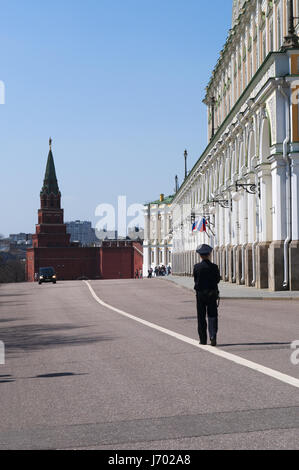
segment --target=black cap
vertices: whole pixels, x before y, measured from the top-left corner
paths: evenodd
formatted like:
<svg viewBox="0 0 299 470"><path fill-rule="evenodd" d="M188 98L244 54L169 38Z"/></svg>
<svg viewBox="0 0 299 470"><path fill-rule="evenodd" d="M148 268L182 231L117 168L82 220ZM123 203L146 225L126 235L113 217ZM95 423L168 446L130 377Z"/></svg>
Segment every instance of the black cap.
<svg viewBox="0 0 299 470"><path fill-rule="evenodd" d="M204 244L198 247L196 251L199 255L208 255L212 253L213 249L211 246Z"/></svg>

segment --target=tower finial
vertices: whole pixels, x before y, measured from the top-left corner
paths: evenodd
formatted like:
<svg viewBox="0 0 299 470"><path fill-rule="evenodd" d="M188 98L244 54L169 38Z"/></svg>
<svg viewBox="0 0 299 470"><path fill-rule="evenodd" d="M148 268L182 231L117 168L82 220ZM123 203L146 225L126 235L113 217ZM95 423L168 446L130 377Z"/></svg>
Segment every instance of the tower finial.
<svg viewBox="0 0 299 470"><path fill-rule="evenodd" d="M50 136L49 141L49 145L51 151L52 149L52 139Z"/></svg>

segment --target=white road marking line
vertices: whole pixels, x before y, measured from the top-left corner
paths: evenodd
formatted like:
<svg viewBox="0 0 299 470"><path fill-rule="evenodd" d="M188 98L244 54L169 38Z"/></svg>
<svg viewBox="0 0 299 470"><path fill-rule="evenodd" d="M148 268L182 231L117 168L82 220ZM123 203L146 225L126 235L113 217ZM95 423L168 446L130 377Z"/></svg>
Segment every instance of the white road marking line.
<svg viewBox="0 0 299 470"><path fill-rule="evenodd" d="M5 365L5 346L3 341L0 341L0 365Z"/></svg>
<svg viewBox="0 0 299 470"><path fill-rule="evenodd" d="M191 345L210 353L235 363L276 379L280 381L293 386L299 389L299 379L293 377L251 361L219 349L209 346L200 345L198 341L175 332L127 313L104 302L96 295L93 289L87 281L84 281L88 287L93 297L98 303L104 307L144 325Z"/></svg>

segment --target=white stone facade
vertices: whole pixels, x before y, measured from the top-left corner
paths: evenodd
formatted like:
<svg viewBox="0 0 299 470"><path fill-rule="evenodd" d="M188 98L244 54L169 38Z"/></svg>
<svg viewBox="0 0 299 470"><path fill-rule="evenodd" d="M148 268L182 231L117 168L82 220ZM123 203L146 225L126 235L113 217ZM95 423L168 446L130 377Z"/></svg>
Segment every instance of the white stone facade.
<svg viewBox="0 0 299 470"><path fill-rule="evenodd" d="M285 38L289 32L287 0L249 0L233 2L233 26L207 89L205 101L208 108L208 146L175 196L171 206L173 221L173 273L181 275L191 275L197 257L195 250L198 244L205 242L214 246L214 259L220 268L223 279L230 282L274 290L292 289L299 290L299 108L298 104L299 86L299 47L283 48ZM211 230L210 234L192 233L192 221L195 215L196 219L205 216L209 218ZM299 2L294 0L294 16L299 16Z"/></svg>
<svg viewBox="0 0 299 470"><path fill-rule="evenodd" d="M144 210L145 218L143 254L144 263L143 264L143 273L144 277L148 276L148 271L151 267L154 271L155 268L163 265L167 267L172 265L172 216L170 210L170 204L173 198L171 196L166 199L161 195L160 200L146 205Z"/></svg>

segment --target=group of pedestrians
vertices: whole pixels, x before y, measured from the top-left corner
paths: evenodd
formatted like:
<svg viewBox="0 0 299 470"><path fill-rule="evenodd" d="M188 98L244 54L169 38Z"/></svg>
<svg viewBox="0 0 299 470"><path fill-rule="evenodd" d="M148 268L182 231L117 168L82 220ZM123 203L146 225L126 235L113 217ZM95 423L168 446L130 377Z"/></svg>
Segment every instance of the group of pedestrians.
<svg viewBox="0 0 299 470"><path fill-rule="evenodd" d="M171 274L171 266L167 266L161 265L163 266L156 266L155 269L151 268L148 271L148 279L153 278L153 276L158 277L163 276L167 276Z"/></svg>
<svg viewBox="0 0 299 470"><path fill-rule="evenodd" d="M142 269L138 270L139 269L136 269L135 274L135 279L143 279L143 274Z"/></svg>

